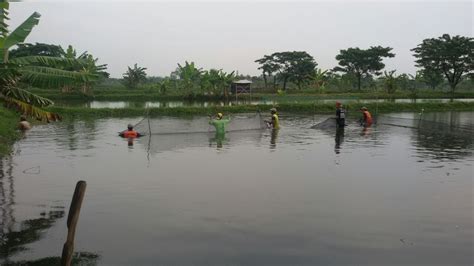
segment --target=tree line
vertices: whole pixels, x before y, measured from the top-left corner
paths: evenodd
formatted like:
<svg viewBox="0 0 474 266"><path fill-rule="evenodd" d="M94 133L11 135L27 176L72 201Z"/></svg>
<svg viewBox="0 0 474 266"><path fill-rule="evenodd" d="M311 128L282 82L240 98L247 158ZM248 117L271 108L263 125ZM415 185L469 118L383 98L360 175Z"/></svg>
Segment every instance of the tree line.
<svg viewBox="0 0 474 266"><path fill-rule="evenodd" d="M268 78L273 77L273 86L276 87L277 82L281 82L283 90L287 90L287 82L292 82L300 89L302 85L315 84L323 87L329 79L355 79L358 90L360 90L363 79L373 79L374 75L384 81L388 92L393 92L397 84L413 80L418 82L422 81L434 89L446 79L453 93L458 84L464 79L472 77L474 69L474 38L456 35L452 37L447 33L440 37L426 39L416 47L411 49L416 60L416 67L421 69L414 75L396 75L394 71L381 71L386 67L382 59L395 57L392 47L373 46L367 49L361 49L357 47L340 50L339 54L335 57L339 65L328 71L317 70L317 63L314 58L305 52L298 51L288 52L279 52L268 55L256 60L267 88L268 84Z"/></svg>

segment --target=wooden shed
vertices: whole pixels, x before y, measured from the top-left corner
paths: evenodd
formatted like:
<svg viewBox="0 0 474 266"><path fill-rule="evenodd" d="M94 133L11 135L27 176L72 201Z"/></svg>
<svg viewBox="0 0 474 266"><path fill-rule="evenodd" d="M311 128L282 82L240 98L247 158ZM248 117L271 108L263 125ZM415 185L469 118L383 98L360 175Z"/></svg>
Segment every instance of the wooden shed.
<svg viewBox="0 0 474 266"><path fill-rule="evenodd" d="M246 80L245 79L243 80L234 81L231 85L231 93L237 98L239 94L249 94L247 95L251 96L251 87L252 81Z"/></svg>

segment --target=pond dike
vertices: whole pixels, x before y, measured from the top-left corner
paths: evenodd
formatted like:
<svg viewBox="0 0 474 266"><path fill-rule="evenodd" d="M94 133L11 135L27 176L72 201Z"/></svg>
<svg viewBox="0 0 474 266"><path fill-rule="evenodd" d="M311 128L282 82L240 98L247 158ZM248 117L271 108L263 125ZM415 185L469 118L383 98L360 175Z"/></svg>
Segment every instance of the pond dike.
<svg viewBox="0 0 474 266"><path fill-rule="evenodd" d="M15 140L19 139L20 135L17 129L20 115L15 112L5 108L0 104L0 160L3 155L8 154L11 150L11 146Z"/></svg>
<svg viewBox="0 0 474 266"><path fill-rule="evenodd" d="M64 118L85 117L99 118L110 117L137 117L146 115L151 116L155 116L166 115L170 116L209 115L219 112L228 113L246 113L259 111L263 113L268 113L270 108L276 107L280 113L316 114L330 114L335 112L335 104L329 103L320 104L316 103L280 103L273 105L245 105L223 106L197 107L167 107L145 108L99 108L95 109L91 108L75 107L52 107L46 108L46 110L57 113ZM372 114L396 112L418 112L453 111L474 111L474 102L459 102L437 103L426 102L426 103L385 103L369 103L363 104ZM348 112L357 112L362 106L362 104L354 103L349 103L344 105Z"/></svg>

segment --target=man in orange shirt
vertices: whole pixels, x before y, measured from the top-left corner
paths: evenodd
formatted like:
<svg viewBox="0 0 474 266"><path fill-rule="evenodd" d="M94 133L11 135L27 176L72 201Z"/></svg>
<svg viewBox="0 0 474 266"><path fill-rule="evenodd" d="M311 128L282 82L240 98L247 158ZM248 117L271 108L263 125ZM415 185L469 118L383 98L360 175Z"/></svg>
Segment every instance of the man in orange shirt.
<svg viewBox="0 0 474 266"><path fill-rule="evenodd" d="M142 135L133 129L133 125L132 124L128 124L127 128L128 129L119 133L120 136L126 138L134 138L141 137Z"/></svg>
<svg viewBox="0 0 474 266"><path fill-rule="evenodd" d="M361 125L365 127L369 127L371 126L373 122L372 117L370 113L366 107L362 107L360 110L362 111L363 115L363 119L361 119Z"/></svg>

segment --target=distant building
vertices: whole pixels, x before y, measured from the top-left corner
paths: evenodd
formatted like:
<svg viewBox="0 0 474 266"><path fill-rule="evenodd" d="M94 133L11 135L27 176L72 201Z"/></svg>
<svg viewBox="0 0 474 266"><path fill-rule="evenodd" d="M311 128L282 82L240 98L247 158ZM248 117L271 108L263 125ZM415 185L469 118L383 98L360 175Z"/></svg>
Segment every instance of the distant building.
<svg viewBox="0 0 474 266"><path fill-rule="evenodd" d="M245 79L243 80L234 81L231 85L231 93L237 98L239 94L248 94L250 97L251 93L251 87L252 81L246 80Z"/></svg>

